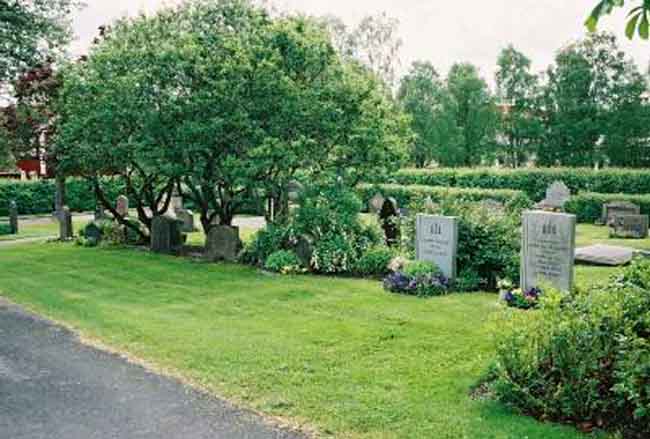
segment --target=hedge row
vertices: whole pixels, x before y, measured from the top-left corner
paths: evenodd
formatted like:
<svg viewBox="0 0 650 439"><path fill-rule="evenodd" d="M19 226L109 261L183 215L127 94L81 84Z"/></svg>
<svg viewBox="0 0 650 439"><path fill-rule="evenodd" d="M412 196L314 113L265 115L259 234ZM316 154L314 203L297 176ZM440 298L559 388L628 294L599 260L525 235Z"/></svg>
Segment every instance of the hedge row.
<svg viewBox="0 0 650 439"><path fill-rule="evenodd" d="M399 171L386 181L376 183L392 183L406 185L420 185L471 188L496 189L508 189L524 191L533 201L538 201L544 198L546 190L550 184L557 180L563 181L571 189L572 193L586 192L610 194L626 193L631 194L650 194L650 171L610 168L598 170L587 168L545 168L523 169L467 168L450 169L445 167L436 169L406 169Z"/></svg>
<svg viewBox="0 0 650 439"><path fill-rule="evenodd" d="M532 206L531 200L521 191L502 189L497 190L468 188L460 188L433 186L415 185L381 184L362 184L357 187L357 192L363 201L365 206L368 206L370 200L378 193L385 197L391 197L395 199L400 207L408 206L412 200L430 197L435 202L439 202L445 199L453 198L455 199L476 202L490 199L501 202L509 206L525 208Z"/></svg>
<svg viewBox="0 0 650 439"><path fill-rule="evenodd" d="M600 219L602 215L602 209L604 204L619 201L627 201L639 205L641 209L641 213L650 215L650 195L611 194L583 192L572 197L570 201L565 206L565 210L569 213L575 214L579 223L593 223Z"/></svg>
<svg viewBox="0 0 650 439"><path fill-rule="evenodd" d="M36 214L48 214L54 211L55 185L54 180L35 180L31 181L0 181L0 216L7 216L10 201L15 200L21 215ZM95 199L93 190L88 181L81 179L71 179L66 182L66 203L72 211L91 211L95 209ZM124 185L116 180L108 180L104 185L110 200L115 201L119 194L124 193Z"/></svg>

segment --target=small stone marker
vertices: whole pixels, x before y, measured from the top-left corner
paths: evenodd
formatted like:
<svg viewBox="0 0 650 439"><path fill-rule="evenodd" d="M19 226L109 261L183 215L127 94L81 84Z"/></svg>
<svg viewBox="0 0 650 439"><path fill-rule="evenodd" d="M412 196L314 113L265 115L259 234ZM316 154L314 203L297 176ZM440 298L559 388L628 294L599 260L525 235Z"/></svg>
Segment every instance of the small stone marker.
<svg viewBox="0 0 650 439"><path fill-rule="evenodd" d="M10 234L19 234L18 211L17 205L15 201L11 201L9 205L9 224Z"/></svg>
<svg viewBox="0 0 650 439"><path fill-rule="evenodd" d="M95 208L94 215L94 220L96 221L100 221L106 219L106 214L101 204L97 203Z"/></svg>
<svg viewBox="0 0 650 439"><path fill-rule="evenodd" d="M295 251L296 255L304 267L311 267L312 263L312 259L314 250L313 241L309 236L303 235L299 237L295 247Z"/></svg>
<svg viewBox="0 0 650 439"><path fill-rule="evenodd" d="M606 245L599 244L577 249L575 257L576 261L590 264L608 266L620 266L628 264L633 258L635 254L635 250L630 248Z"/></svg>
<svg viewBox="0 0 650 439"><path fill-rule="evenodd" d="M63 206L62 210L58 213L59 229L59 236L60 240L67 240L73 237L72 215L69 206Z"/></svg>
<svg viewBox="0 0 650 439"><path fill-rule="evenodd" d="M176 217L181 223L181 231L184 233L191 233L196 231L194 219L194 215L192 211L184 209L176 211Z"/></svg>
<svg viewBox="0 0 650 439"><path fill-rule="evenodd" d="M121 195L117 198L116 203L116 211L119 215L123 217L127 217L129 213L129 198L123 195Z"/></svg>
<svg viewBox="0 0 650 439"><path fill-rule="evenodd" d="M452 217L419 214L416 218L416 252L417 260L431 262L435 263L446 277L450 279L455 279L457 274L458 225L458 218Z"/></svg>
<svg viewBox="0 0 650 439"><path fill-rule="evenodd" d="M565 204L571 199L571 193L568 187L562 181L554 181L549 187L546 192L546 198L536 205L536 208L543 210L558 211L563 211Z"/></svg>
<svg viewBox="0 0 650 439"><path fill-rule="evenodd" d="M86 239L93 241L96 243L100 242L102 238L102 232L98 225L94 222L90 222L85 228L84 231L84 235Z"/></svg>
<svg viewBox="0 0 650 439"><path fill-rule="evenodd" d="M601 220L601 224L610 226L614 223L617 216L624 215L640 215L641 211L640 206L630 202L620 201L608 203L603 206L602 216Z"/></svg>
<svg viewBox="0 0 650 439"><path fill-rule="evenodd" d="M503 203L499 201L492 199L486 199L481 202L481 207L489 213L493 215L501 215L505 214L505 207Z"/></svg>
<svg viewBox="0 0 650 439"><path fill-rule="evenodd" d="M370 212L375 214L379 214L384 204L385 200L385 199L381 194L377 193L369 202L369 210Z"/></svg>
<svg viewBox="0 0 650 439"><path fill-rule="evenodd" d="M576 216L567 214L538 211L528 211L523 214L522 221L521 287L525 292L544 283L548 283L561 291L570 291L573 285L574 271Z"/></svg>
<svg viewBox="0 0 650 439"><path fill-rule="evenodd" d="M386 243L390 247L398 245L400 240L400 230L399 226L400 216L396 200L392 198L385 199L379 214L379 217L382 229L384 230Z"/></svg>
<svg viewBox="0 0 650 439"><path fill-rule="evenodd" d="M610 238L636 239L646 239L649 233L650 219L649 215L618 215L614 217L613 223L610 226Z"/></svg>
<svg viewBox="0 0 650 439"><path fill-rule="evenodd" d="M211 228L206 238L205 259L211 262L223 260L231 262L236 261L239 253L242 248L242 243L239 236L239 228L229 226L219 225Z"/></svg>
<svg viewBox="0 0 650 439"><path fill-rule="evenodd" d="M439 207L439 205L432 200L431 196L427 196L427 197L424 202L424 207L426 211L431 213L432 212L436 211Z"/></svg>
<svg viewBox="0 0 650 439"><path fill-rule="evenodd" d="M160 216L155 216L152 221L151 238L151 248L152 252L166 254L170 254L174 255L179 253L182 248L183 243L182 234L180 228L180 221L168 215L164 215Z"/></svg>

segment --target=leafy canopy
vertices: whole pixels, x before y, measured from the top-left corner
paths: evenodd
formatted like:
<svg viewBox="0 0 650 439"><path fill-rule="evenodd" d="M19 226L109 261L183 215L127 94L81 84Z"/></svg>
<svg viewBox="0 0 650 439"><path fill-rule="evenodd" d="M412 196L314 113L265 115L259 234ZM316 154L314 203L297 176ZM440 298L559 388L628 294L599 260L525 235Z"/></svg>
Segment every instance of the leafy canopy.
<svg viewBox="0 0 650 439"><path fill-rule="evenodd" d="M643 39L648 40L650 36L650 0L636 0L628 2L624 0L599 0L585 24L590 31L595 31L602 17L611 13L614 9L623 7L627 4L631 3L635 4L628 13L628 20L625 31L627 37L631 39L637 34Z"/></svg>

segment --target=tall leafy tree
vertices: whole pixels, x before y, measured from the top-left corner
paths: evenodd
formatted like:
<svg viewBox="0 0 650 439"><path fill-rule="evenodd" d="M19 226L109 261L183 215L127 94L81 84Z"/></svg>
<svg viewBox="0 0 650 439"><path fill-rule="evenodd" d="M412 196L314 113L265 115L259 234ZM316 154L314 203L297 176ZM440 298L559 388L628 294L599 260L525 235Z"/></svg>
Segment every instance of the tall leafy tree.
<svg viewBox="0 0 650 439"><path fill-rule="evenodd" d="M643 123L638 119L643 112L643 95L646 88L645 82L637 67L618 47L614 36L607 33L593 33L583 40L568 46L558 54L555 66L548 70L548 82L544 90L541 106L545 115L545 142L538 152L538 162L543 165L589 166L608 161L608 156L621 156L614 149L625 150L638 143L633 138L643 130L633 124ZM621 124L621 115L632 114L638 113L629 123ZM628 139L629 143L621 143L621 139Z"/></svg>
<svg viewBox="0 0 650 439"><path fill-rule="evenodd" d="M500 102L501 112L499 122L499 147L502 151L506 163L513 167L517 167L526 160L529 154L534 148L541 134L541 124L535 102L538 91L538 77L531 72L531 60L513 47L510 46L502 50L498 58L496 75L497 95Z"/></svg>
<svg viewBox="0 0 650 439"><path fill-rule="evenodd" d="M41 64L61 53L71 36L71 12L81 4L75 0L0 0L0 83L5 85L23 71Z"/></svg>
<svg viewBox="0 0 650 439"><path fill-rule="evenodd" d="M631 39L637 34L643 39L648 40L650 36L650 0L635 0L627 2L624 0L599 0L587 20L586 25L592 32L596 30L600 20L604 16L609 14L615 9L624 7L627 5L632 5L628 13L628 20L625 31L627 37Z"/></svg>
<svg viewBox="0 0 650 439"><path fill-rule="evenodd" d="M244 0L196 0L151 16L120 21L82 65L72 67L66 79L59 144L72 165L79 165L96 182L98 174L111 170L125 177L143 222L149 225L152 216L166 211L171 189L179 185L198 210L206 233L217 223L229 225L249 197L273 198L277 207L285 206L287 184L299 173L313 180L332 177L352 185L364 175L400 166L408 130L406 120L385 95L380 83L356 64L343 63L321 26L302 17L273 17Z"/></svg>
<svg viewBox="0 0 650 439"><path fill-rule="evenodd" d="M497 111L493 97L485 80L481 78L476 67L467 63L460 63L452 66L446 81L447 89L451 98L448 109L454 116L456 125L460 131L460 138L458 142L446 145L446 150L441 151L440 160L441 164L453 166L470 166L482 163L485 159L489 159L494 154L495 137L497 122Z"/></svg>
<svg viewBox="0 0 650 439"><path fill-rule="evenodd" d="M440 159L441 153L450 145L457 145L459 139L459 133L454 116L450 109L450 97L443 82L430 62L414 62L408 74L404 76L401 80L397 96L398 100L406 112L411 118L411 126L415 135L411 145L411 161L418 167L423 167L432 162Z"/></svg>

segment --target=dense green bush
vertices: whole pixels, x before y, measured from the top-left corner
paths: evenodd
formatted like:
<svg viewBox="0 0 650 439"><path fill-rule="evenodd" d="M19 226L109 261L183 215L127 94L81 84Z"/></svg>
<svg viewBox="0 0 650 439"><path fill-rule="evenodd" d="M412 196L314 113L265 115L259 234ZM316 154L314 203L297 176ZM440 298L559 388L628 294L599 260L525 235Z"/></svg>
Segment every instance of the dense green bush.
<svg viewBox="0 0 650 439"><path fill-rule="evenodd" d="M445 199L433 210L427 208L423 199L413 199L409 207L410 213L402 222L402 247L407 254L414 255L416 214L421 213L435 214L459 217L458 260L458 280L455 289L463 291L486 290L495 291L499 280L507 279L517 283L519 276L519 264L521 211L516 209L499 213L492 212L479 204L456 199Z"/></svg>
<svg viewBox="0 0 650 439"><path fill-rule="evenodd" d="M289 250L278 250L269 255L265 262L264 267L267 270L284 274L293 274L300 273L302 269L298 258L294 252Z"/></svg>
<svg viewBox="0 0 650 439"><path fill-rule="evenodd" d="M650 434L650 294L650 260L638 260L608 285L597 287L590 291L567 296L552 291L542 297L540 309L531 313L507 311L499 325L497 340L497 360L494 372L493 390L500 399L526 413L539 418L619 430L624 438L647 438Z"/></svg>
<svg viewBox="0 0 650 439"><path fill-rule="evenodd" d="M508 190L498 190L467 188L457 188L437 186L407 185L391 184L362 184L357 186L357 192L367 207L370 200L378 193L386 197L390 197L395 198L400 207L408 206L412 200L422 199L429 197L437 203L447 200L470 201L478 202L490 199L501 202L513 209L517 209L526 208L532 206L531 200L521 191Z"/></svg>
<svg viewBox="0 0 650 439"><path fill-rule="evenodd" d="M0 216L8 215L9 202L15 199L20 215L33 214L50 214L54 211L55 188L55 180L11 181L0 181ZM95 198L92 186L87 180L79 179L69 179L66 183L66 203L72 211L93 211L95 207ZM112 179L106 179L103 183L110 200L113 204L117 197L124 192L124 184L118 180Z"/></svg>
<svg viewBox="0 0 650 439"><path fill-rule="evenodd" d="M419 185L466 188L501 189L508 189L524 191L533 201L538 201L544 198L546 190L550 184L557 180L563 181L571 190L574 194L580 192L643 194L650 193L650 172L643 170L634 170L611 168L597 170L589 168L537 168L533 169L461 168L456 169L442 168L433 169L406 169L399 171L387 180L376 183L393 183L407 185Z"/></svg>
<svg viewBox="0 0 650 439"><path fill-rule="evenodd" d="M609 194L583 192L572 197L570 201L565 206L565 210L569 213L576 214L578 222L585 223L592 223L601 218L602 212L602 208L604 204L616 201L625 201L640 205L642 214L650 214L650 195Z"/></svg>
<svg viewBox="0 0 650 439"><path fill-rule="evenodd" d="M362 276L383 276L389 273L389 265L391 261L396 255L395 251L385 245L378 245L367 250L360 258L357 262L355 272Z"/></svg>
<svg viewBox="0 0 650 439"><path fill-rule="evenodd" d="M0 236L5 235L9 235L11 232L11 228L9 224L5 223L0 223Z"/></svg>

